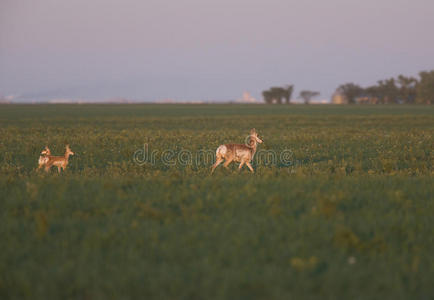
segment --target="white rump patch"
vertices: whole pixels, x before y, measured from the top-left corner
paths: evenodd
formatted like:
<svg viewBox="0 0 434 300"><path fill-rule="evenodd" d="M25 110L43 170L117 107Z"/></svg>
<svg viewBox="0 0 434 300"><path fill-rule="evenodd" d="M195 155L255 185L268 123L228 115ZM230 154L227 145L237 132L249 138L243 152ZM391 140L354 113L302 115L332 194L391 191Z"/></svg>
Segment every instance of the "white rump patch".
<svg viewBox="0 0 434 300"><path fill-rule="evenodd" d="M222 145L218 147L216 151L216 156L220 156L224 157L226 155L227 151L227 147L224 145Z"/></svg>

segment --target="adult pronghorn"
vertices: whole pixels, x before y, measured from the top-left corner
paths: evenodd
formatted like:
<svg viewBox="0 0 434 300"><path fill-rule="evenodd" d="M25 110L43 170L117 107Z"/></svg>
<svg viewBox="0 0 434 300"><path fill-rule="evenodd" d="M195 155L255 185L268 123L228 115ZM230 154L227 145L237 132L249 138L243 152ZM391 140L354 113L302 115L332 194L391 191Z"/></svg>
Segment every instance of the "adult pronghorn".
<svg viewBox="0 0 434 300"><path fill-rule="evenodd" d="M248 145L238 144L227 144L221 145L217 148L216 153L216 161L212 168L211 174L213 173L216 167L221 163L225 161L223 165L226 169L232 161L240 162L239 171L245 163L253 174L254 171L250 163L253 158L257 148L257 143L262 143L262 141L259 137L254 127L250 132Z"/></svg>
<svg viewBox="0 0 434 300"><path fill-rule="evenodd" d="M56 166L58 170L59 174L62 168L63 172L66 168L68 164L68 160L70 155L74 155L69 146L70 145L66 145L65 153L64 156L48 156L48 160L45 164L45 171L48 172L52 166Z"/></svg>

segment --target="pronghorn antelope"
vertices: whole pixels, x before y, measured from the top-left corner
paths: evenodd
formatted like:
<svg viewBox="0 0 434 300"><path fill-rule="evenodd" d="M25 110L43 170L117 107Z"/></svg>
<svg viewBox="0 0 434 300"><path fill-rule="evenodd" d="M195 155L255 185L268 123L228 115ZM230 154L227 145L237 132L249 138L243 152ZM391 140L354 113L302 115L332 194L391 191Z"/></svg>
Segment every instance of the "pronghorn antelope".
<svg viewBox="0 0 434 300"><path fill-rule="evenodd" d="M250 132L249 139L250 137L249 145L237 144L227 144L221 145L217 148L216 153L216 161L212 168L211 174L213 173L216 167L221 163L225 161L223 165L226 169L232 161L240 162L239 171L245 163L253 174L254 171L250 163L253 158L257 148L257 143L262 143L262 141L259 137L254 127Z"/></svg>
<svg viewBox="0 0 434 300"><path fill-rule="evenodd" d="M42 168L48 161L48 156L52 155L51 154L51 152L47 145L46 147L45 145L45 149L41 151L41 153L38 160L38 170Z"/></svg>
<svg viewBox="0 0 434 300"><path fill-rule="evenodd" d="M63 156L48 156L48 160L45 164L45 171L48 172L52 166L56 166L58 170L59 174L62 168L63 172L66 168L68 164L68 160L70 155L74 155L74 154L69 147L69 145L66 145L65 155Z"/></svg>

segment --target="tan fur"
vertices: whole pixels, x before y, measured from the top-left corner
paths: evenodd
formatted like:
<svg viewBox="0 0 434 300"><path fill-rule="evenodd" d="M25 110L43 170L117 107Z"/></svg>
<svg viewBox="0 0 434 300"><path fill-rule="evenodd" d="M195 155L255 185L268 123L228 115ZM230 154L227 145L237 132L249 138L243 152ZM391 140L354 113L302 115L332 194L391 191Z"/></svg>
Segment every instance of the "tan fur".
<svg viewBox="0 0 434 300"><path fill-rule="evenodd" d="M45 149L41 151L41 153L38 160L38 166L37 170L41 169L48 161L48 156L52 155L51 154L51 152L47 145L46 147L45 145Z"/></svg>
<svg viewBox="0 0 434 300"><path fill-rule="evenodd" d="M65 155L63 156L48 156L48 160L46 164L45 165L45 171L48 172L52 166L56 166L58 170L59 174L61 170L61 168L63 172L66 168L68 164L68 160L70 155L74 155L74 154L69 147L69 145L66 145Z"/></svg>
<svg viewBox="0 0 434 300"><path fill-rule="evenodd" d="M245 163L253 174L254 171L250 163L251 163L257 148L257 143L262 143L262 140L258 136L254 127L250 132L250 138L249 145L237 144L227 144L221 145L217 148L216 153L216 161L212 168L211 174L213 173L216 167L224 161L225 161L223 165L226 169L230 163L234 161L236 162L240 162L239 169L240 171Z"/></svg>

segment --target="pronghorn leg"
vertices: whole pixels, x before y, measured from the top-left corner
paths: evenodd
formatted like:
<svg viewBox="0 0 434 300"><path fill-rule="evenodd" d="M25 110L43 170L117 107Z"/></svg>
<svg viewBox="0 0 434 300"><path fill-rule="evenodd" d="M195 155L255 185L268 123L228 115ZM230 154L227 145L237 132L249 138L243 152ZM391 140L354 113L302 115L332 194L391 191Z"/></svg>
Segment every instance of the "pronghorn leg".
<svg viewBox="0 0 434 300"><path fill-rule="evenodd" d="M245 163L245 161L241 161L240 165L239 166L238 170L241 171L242 168Z"/></svg>
<svg viewBox="0 0 434 300"><path fill-rule="evenodd" d="M227 159L223 165L226 169L228 169L228 165L234 160L232 159Z"/></svg>
<svg viewBox="0 0 434 300"><path fill-rule="evenodd" d="M56 167L58 168L58 173L62 172L61 171L61 167L60 166Z"/></svg>
<svg viewBox="0 0 434 300"><path fill-rule="evenodd" d="M216 162L215 163L212 167L212 169L211 174L212 174L217 166L224 161L222 158L217 158Z"/></svg>
<svg viewBox="0 0 434 300"><path fill-rule="evenodd" d="M246 164L252 173L254 173L254 171L250 163L251 162L246 162Z"/></svg>

